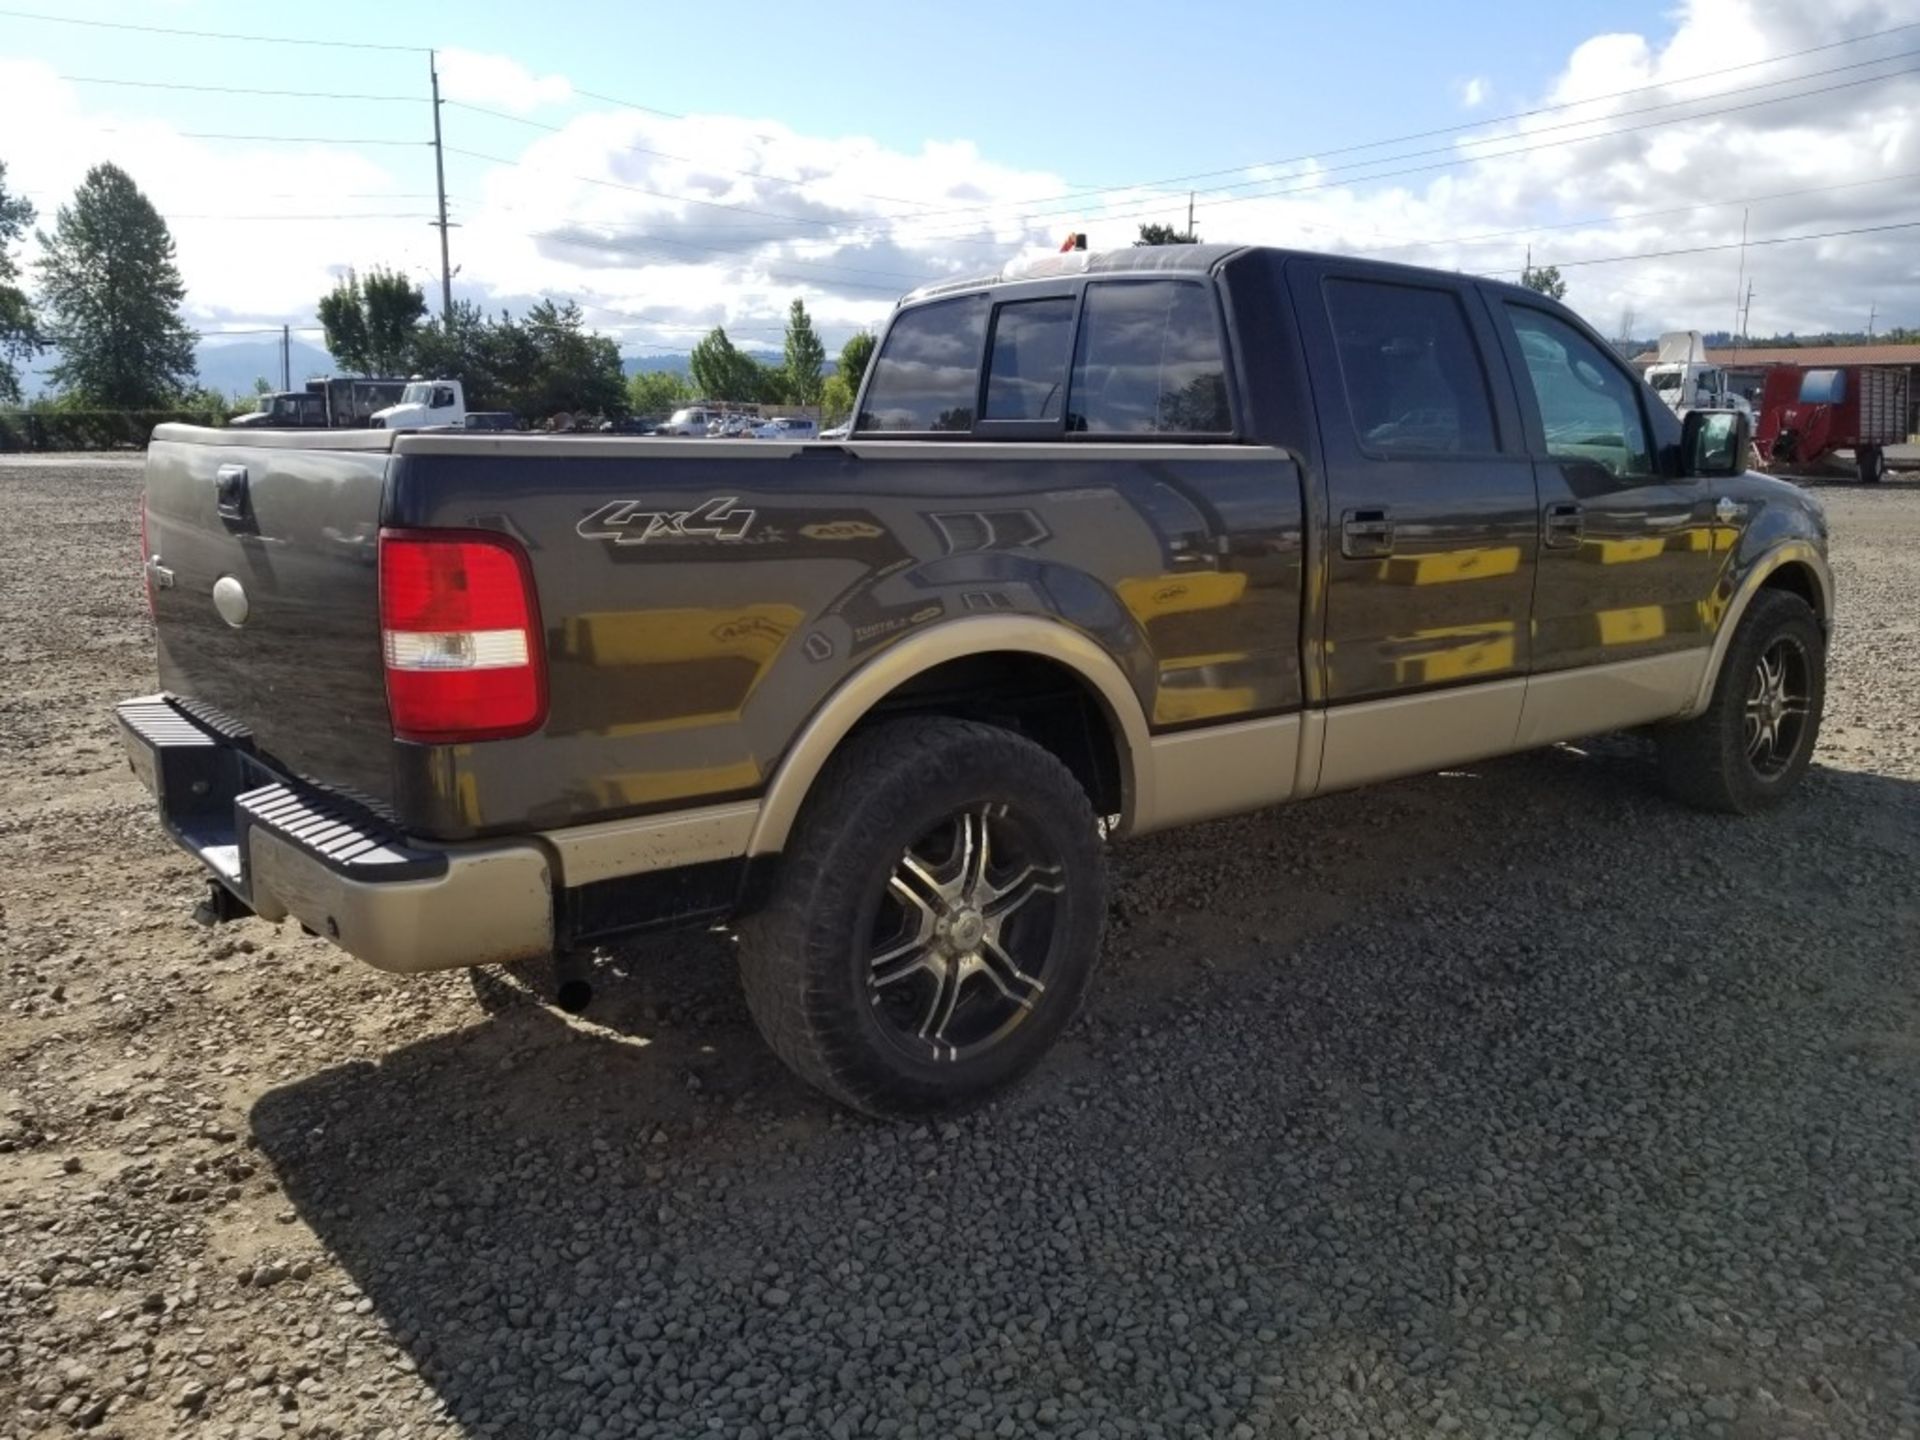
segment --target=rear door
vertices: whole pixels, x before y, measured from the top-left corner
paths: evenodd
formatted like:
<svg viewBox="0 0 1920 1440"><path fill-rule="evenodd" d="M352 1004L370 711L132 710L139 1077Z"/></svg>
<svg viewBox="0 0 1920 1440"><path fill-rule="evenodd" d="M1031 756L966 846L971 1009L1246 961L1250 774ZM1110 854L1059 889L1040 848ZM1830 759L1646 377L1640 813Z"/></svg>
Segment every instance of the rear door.
<svg viewBox="0 0 1920 1440"><path fill-rule="evenodd" d="M1328 525L1323 679L1328 708L1321 788L1334 788L1505 751L1516 731L1529 656L1529 612L1536 554L1536 494L1510 387L1493 383L1499 348L1471 285L1438 275L1333 261L1294 261L1288 276L1307 352L1323 446Z"/></svg>
<svg viewBox="0 0 1920 1440"><path fill-rule="evenodd" d="M393 739L388 722L378 606L378 541L389 438L384 432L285 432L269 440L237 430L234 444L169 439L164 427L148 450L145 535L157 633L160 684L170 694L250 730L257 748L284 770L383 806L391 800Z"/></svg>
<svg viewBox="0 0 1920 1440"><path fill-rule="evenodd" d="M1664 474L1646 393L1614 353L1559 313L1497 292L1488 297L1512 360L1541 498L1541 546L1534 600L1532 673L1537 677L1565 676L1558 684L1536 684L1522 741L1531 744L1674 714L1671 697L1690 694L1718 621L1716 586L1738 536L1742 516L1731 506L1721 515L1719 490L1701 481Z"/></svg>

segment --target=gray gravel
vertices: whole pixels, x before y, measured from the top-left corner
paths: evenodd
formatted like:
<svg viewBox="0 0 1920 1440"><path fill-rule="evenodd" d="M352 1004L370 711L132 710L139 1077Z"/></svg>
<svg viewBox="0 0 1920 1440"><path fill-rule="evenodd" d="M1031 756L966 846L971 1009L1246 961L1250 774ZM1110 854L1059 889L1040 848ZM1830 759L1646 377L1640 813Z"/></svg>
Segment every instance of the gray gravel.
<svg viewBox="0 0 1920 1440"><path fill-rule="evenodd" d="M1757 822L1693 815L1660 798L1639 740L1569 747L1121 846L1110 961L1089 1013L1044 1072L1003 1102L957 1123L894 1129L847 1118L799 1091L753 1036L718 936L615 952L585 1022L538 1002L541 977L392 981L259 921L206 933L187 922L193 869L162 846L102 718L111 700L151 684L133 555L133 470L0 463L0 661L0 965L0 1433L234 1436L1809 1436L1920 1436L1920 605L1920 485L1828 489L1843 602L1825 745L1798 804Z"/></svg>

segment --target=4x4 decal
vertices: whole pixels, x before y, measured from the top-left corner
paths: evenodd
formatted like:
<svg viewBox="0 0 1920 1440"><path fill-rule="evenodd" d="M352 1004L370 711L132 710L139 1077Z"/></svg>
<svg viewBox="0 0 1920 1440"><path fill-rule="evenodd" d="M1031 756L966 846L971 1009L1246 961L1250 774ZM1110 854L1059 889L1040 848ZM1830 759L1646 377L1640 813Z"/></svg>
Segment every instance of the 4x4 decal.
<svg viewBox="0 0 1920 1440"><path fill-rule="evenodd" d="M643 509L643 501L619 501L603 506L579 522L576 532L585 539L612 539L619 545L640 545L654 539L740 541L746 537L757 513L752 508L737 508L737 497L714 497L686 511L670 512Z"/></svg>

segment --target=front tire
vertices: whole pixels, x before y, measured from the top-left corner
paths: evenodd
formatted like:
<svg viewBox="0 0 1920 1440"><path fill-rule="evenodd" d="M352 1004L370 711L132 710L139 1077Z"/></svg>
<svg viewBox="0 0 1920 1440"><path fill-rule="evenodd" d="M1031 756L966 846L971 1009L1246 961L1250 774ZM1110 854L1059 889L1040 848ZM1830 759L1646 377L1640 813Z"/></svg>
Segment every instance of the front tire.
<svg viewBox="0 0 1920 1440"><path fill-rule="evenodd" d="M1708 706L1698 717L1656 732L1662 775L1669 792L1694 807L1726 813L1753 814L1781 803L1797 784L1811 760L1824 710L1825 638L1811 608L1799 597L1783 591L1762 589L1752 600L1726 653Z"/></svg>
<svg viewBox="0 0 1920 1440"><path fill-rule="evenodd" d="M1886 471L1886 463L1884 451L1880 448L1862 446L1856 452L1856 464L1858 479L1863 483L1879 483L1884 479Z"/></svg>
<svg viewBox="0 0 1920 1440"><path fill-rule="evenodd" d="M1073 1017L1092 977L1107 911L1105 867L1092 806L1074 775L1049 752L1013 732L969 721L930 716L883 723L848 742L823 771L789 839L769 904L740 924L742 978L750 1011L771 1048L806 1082L846 1105L878 1117L958 1110L979 1102L1035 1066Z"/></svg>

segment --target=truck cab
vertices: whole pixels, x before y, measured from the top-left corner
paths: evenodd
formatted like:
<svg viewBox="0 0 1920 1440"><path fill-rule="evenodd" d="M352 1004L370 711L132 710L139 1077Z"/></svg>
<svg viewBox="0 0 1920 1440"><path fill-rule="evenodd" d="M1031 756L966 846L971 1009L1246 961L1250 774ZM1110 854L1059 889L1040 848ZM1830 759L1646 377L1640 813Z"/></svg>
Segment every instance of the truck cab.
<svg viewBox="0 0 1920 1440"><path fill-rule="evenodd" d="M375 411L369 421L374 429L411 430L435 427L464 427L467 413L461 381L448 379L430 381L415 379L407 384L399 403Z"/></svg>
<svg viewBox="0 0 1920 1440"><path fill-rule="evenodd" d="M326 396L309 390L266 393L258 397L256 409L233 418L229 424L242 427L307 428L324 428L330 423Z"/></svg>

